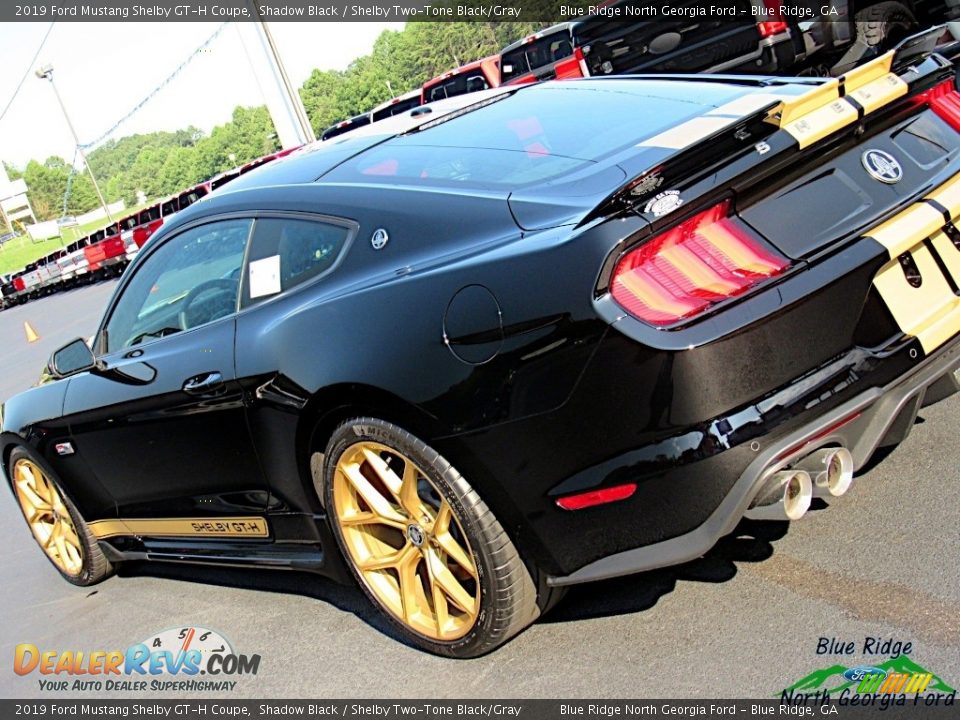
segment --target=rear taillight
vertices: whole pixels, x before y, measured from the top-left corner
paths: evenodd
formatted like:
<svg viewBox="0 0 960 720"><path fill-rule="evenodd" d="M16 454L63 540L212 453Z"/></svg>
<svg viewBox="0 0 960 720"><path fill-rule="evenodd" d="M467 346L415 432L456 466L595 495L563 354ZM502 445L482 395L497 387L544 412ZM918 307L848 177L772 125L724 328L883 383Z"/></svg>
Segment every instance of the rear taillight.
<svg viewBox="0 0 960 720"><path fill-rule="evenodd" d="M624 255L617 263L610 282L612 297L631 315L652 325L662 327L697 316L723 300L740 295L765 279L779 275L789 266L789 261L768 247L760 237L731 213L732 207L729 199L686 220Z"/></svg>
<svg viewBox="0 0 960 720"><path fill-rule="evenodd" d="M915 100L918 104L923 103L929 104L930 109L956 130L960 131L960 93L957 92L954 79L951 78L916 96Z"/></svg>
<svg viewBox="0 0 960 720"><path fill-rule="evenodd" d="M787 31L788 27L787 23L782 20L782 3L778 0L762 0L767 12L765 17L774 19L769 19L757 23L759 32L762 38L767 38Z"/></svg>

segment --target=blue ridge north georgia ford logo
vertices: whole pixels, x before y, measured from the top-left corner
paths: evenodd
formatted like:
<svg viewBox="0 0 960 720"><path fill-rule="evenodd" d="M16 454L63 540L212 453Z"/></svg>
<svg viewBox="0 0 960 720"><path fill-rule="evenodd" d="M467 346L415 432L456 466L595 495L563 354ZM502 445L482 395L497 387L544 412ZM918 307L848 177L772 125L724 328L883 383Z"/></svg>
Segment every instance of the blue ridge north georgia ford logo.
<svg viewBox="0 0 960 720"><path fill-rule="evenodd" d="M869 149L863 153L861 159L864 169L875 179L886 184L894 184L900 181L903 175L902 167L895 157L886 151L874 149Z"/></svg>

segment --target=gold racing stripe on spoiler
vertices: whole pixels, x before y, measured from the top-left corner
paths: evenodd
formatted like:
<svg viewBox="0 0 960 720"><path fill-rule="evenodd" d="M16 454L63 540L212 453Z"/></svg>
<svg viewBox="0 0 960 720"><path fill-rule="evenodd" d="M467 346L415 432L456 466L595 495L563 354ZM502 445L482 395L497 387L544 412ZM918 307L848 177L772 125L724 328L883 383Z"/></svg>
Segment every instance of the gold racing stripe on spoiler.
<svg viewBox="0 0 960 720"><path fill-rule="evenodd" d="M88 526L97 540L120 536L181 537L267 538L269 533L266 518L252 516L250 517L223 517L139 519L109 519L90 522Z"/></svg>
<svg viewBox="0 0 960 720"><path fill-rule="evenodd" d="M856 122L859 116L856 108L846 100L838 97L825 105L809 112L794 121L780 126L797 140L801 149L811 145L846 126Z"/></svg>
<svg viewBox="0 0 960 720"><path fill-rule="evenodd" d="M765 119L791 134L802 149L857 121L860 113L852 100L862 107L865 114L869 114L907 93L909 89L907 83L891 71L895 51L890 52L852 70L842 77L827 80L798 95L786 97L775 93L775 88L769 92L748 94L705 113L638 143L636 147L653 147L680 150L690 147L727 128L734 126L746 116L770 106Z"/></svg>
<svg viewBox="0 0 960 720"><path fill-rule="evenodd" d="M864 114L869 114L898 98L906 95L909 90L907 83L894 73L887 73L851 91L847 85L847 97L851 98L864 108Z"/></svg>
<svg viewBox="0 0 960 720"><path fill-rule="evenodd" d="M891 50L884 55L851 71L841 78L828 81L801 95L785 100L780 107L773 110L770 119L796 139L802 149L857 121L859 114L851 99L862 107L865 114L869 114L898 98L906 95L909 89L907 83L891 71L894 54Z"/></svg>
<svg viewBox="0 0 960 720"><path fill-rule="evenodd" d="M890 259L874 277L874 284L901 330L907 334L918 338L925 352L930 353L960 331L960 299L952 289L960 284L960 251L943 230L945 223L943 214L926 202L918 202L866 234L887 248ZM926 196L949 210L952 218L956 219L960 210L960 174ZM911 284L901 261L908 254L920 275L921 281L918 288ZM937 256L950 275L953 287L937 261Z"/></svg>

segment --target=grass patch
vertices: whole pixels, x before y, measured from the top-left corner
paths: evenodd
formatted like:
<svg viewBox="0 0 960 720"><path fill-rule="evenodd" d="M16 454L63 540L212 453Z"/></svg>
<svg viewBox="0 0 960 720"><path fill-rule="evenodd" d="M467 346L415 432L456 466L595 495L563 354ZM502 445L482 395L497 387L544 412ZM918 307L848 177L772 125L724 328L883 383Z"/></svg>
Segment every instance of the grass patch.
<svg viewBox="0 0 960 720"><path fill-rule="evenodd" d="M9 241L0 246L0 273L5 274L18 271L28 264L108 225L106 219L100 219L83 225L63 229L61 236L56 237L46 240L34 242L27 234ZM119 215L115 215L114 219L118 220L142 209L152 203L147 203L123 210Z"/></svg>
<svg viewBox="0 0 960 720"><path fill-rule="evenodd" d="M27 234L6 242L0 249L0 273L5 274L20 270L27 264L53 251L65 246L69 242L57 237L34 243Z"/></svg>

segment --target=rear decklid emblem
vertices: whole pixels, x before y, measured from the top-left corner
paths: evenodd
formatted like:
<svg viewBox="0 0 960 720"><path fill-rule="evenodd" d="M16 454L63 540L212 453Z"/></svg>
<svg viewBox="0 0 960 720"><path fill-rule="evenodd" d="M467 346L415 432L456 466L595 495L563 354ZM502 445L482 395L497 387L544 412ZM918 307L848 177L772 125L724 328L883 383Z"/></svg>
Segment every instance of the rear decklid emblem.
<svg viewBox="0 0 960 720"><path fill-rule="evenodd" d="M862 165L871 177L885 184L894 184L900 181L903 176L902 165L889 153L883 150L867 149L861 157Z"/></svg>

